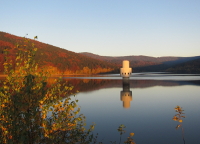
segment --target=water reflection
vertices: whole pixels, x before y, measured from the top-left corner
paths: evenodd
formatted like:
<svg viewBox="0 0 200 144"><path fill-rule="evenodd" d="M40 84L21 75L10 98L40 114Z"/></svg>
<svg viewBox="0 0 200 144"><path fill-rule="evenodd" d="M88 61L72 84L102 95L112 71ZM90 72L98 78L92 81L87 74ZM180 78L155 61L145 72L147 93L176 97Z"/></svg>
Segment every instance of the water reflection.
<svg viewBox="0 0 200 144"><path fill-rule="evenodd" d="M198 80L161 80L165 78L160 79L151 77L148 79L131 79L123 81L121 77L118 79L110 79L106 77L107 79L96 78L91 79L87 78L77 79L70 79L67 81L81 92L76 96L79 100L81 108L81 112L85 115L89 124L93 122L96 122L95 132L99 133L99 139L108 144L110 140L114 141L120 134L116 132L116 128L121 124L127 125L125 138L129 132L135 132L135 142L143 144L149 143L176 144L184 143L183 142L181 133L174 130L175 124L171 119L174 114L172 109L176 104L183 106L187 111L187 118L184 122L185 137L187 141L192 144L200 143L199 134L200 125L197 123L200 118L197 114L200 108L199 103L200 99L199 95L200 91L200 81ZM129 109L122 108L125 99L121 95L125 91L134 93L129 93ZM84 83L82 79L89 79L89 81Z"/></svg>
<svg viewBox="0 0 200 144"><path fill-rule="evenodd" d="M121 102L122 100L123 102L123 107L126 108L130 108L130 103L132 100L132 91L130 91L130 85L129 78L123 78L122 85L123 85L123 89L120 93Z"/></svg>
<svg viewBox="0 0 200 144"><path fill-rule="evenodd" d="M126 134L130 132L136 132L136 142L145 144L148 143L176 144L183 143L181 137L181 133L174 130L175 122L170 119L175 113L171 110L175 105L179 104L187 110L187 117L184 122L185 137L188 142L193 144L200 143L199 132L200 127L199 122L200 117L199 113L200 107L199 103L200 99L199 95L200 91L200 83L199 78L196 80L186 80L188 81L180 80L164 80L156 78L154 79L130 79L127 81L122 81L121 77L118 79L103 79L99 78L93 79L83 77L85 78L64 78L66 84L74 86L73 92L79 91L80 92L77 96L79 103L78 103L81 107L81 112L87 117L87 124L96 123L95 132L99 132L99 140L104 139L104 141L115 140L119 135L116 129L121 123L127 126L126 130ZM130 93L130 90L134 91L134 104L131 104L132 96L132 91L130 94L129 105L129 109L124 110L122 107L122 103L119 99L121 93L126 91ZM54 81L48 80L48 85L53 84Z"/></svg>

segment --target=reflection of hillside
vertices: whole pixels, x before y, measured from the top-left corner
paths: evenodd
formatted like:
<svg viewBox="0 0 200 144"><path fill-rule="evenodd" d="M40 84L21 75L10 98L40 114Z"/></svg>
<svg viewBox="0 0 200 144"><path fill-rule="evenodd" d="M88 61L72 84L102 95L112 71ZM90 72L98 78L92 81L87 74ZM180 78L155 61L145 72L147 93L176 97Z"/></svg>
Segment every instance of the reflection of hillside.
<svg viewBox="0 0 200 144"><path fill-rule="evenodd" d="M180 85L178 82L174 81L170 81L156 80L133 80L135 81L130 81L132 87L135 88L143 88L157 86L176 86Z"/></svg>
<svg viewBox="0 0 200 144"><path fill-rule="evenodd" d="M73 86L75 88L71 91L74 93L78 92L76 91L83 92L84 92L96 90L104 88L108 88L117 87L121 88L122 84L122 80L102 79L64 79L67 83L68 84ZM156 86L171 86L188 85L200 85L200 81L174 81L156 80L130 80L130 88L144 88Z"/></svg>
<svg viewBox="0 0 200 144"><path fill-rule="evenodd" d="M66 83L67 86L73 86L73 89L66 95L70 95L75 94L78 92L87 92L101 89L117 87L117 88L121 88L122 86L122 79L90 79L84 78L86 79L80 78L79 80L78 76L76 79L68 78L63 79L62 83ZM131 80L130 78L129 82L130 84L130 88L145 88L157 86L171 86L190 85L196 85L200 86L200 82L199 80L195 81L179 81L161 80ZM47 81L47 86L49 86L55 84L55 81L56 77L52 78L49 78ZM5 80L5 77L0 77L0 81L4 82L3 81ZM1 86L1 84L3 83L0 83L0 88Z"/></svg>
<svg viewBox="0 0 200 144"><path fill-rule="evenodd" d="M130 80L130 88L144 88L156 86L175 86L180 84L174 81L169 81L153 80ZM113 87L121 87L121 84L122 80L114 80L112 81L108 84L104 87L106 88Z"/></svg>
<svg viewBox="0 0 200 144"><path fill-rule="evenodd" d="M88 78L82 79L77 79L79 78L73 79L69 79L65 78L67 79L63 79L63 82L67 83L68 86L72 86L74 87L72 91L69 93L77 93L77 91L81 92L85 92L90 91L97 90L105 88L119 87L120 89L122 85L122 79L86 79ZM156 86L171 86L188 85L199 85L200 87L200 81L179 81L161 80L130 80L130 88L144 88ZM49 78L47 81L48 85L56 84L55 83L55 81L56 77L54 78ZM0 77L0 80L3 81L5 80L5 77Z"/></svg>
<svg viewBox="0 0 200 144"><path fill-rule="evenodd" d="M105 86L109 85L109 82L110 84L112 80L98 79L65 79L68 84L73 86L74 87L72 91L74 93L78 92L76 91L83 92L84 92L96 90L103 88L105 88Z"/></svg>

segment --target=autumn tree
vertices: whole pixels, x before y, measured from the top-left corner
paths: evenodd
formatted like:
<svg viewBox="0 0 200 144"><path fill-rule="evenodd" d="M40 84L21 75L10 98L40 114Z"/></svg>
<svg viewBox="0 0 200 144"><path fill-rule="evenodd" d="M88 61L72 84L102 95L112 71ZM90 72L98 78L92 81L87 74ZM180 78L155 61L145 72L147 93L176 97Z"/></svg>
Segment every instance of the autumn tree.
<svg viewBox="0 0 200 144"><path fill-rule="evenodd" d="M13 59L9 57L9 49L4 49L4 70L6 75L7 75L5 80L1 82L0 97L0 143L28 143L26 144L40 143L91 143L93 139L91 132L94 125L91 125L90 129L86 130L84 129L85 121L85 117L79 114L80 109L77 105L78 100L72 101L70 98L65 96L72 90L72 87L62 83L62 79L56 79L54 83L50 86L47 85L47 80L50 75L47 71L38 68L38 65L35 61L35 56L37 49L34 44L28 39L24 38L24 40L21 44L17 44L14 48L16 52L15 67L13 65Z"/></svg>

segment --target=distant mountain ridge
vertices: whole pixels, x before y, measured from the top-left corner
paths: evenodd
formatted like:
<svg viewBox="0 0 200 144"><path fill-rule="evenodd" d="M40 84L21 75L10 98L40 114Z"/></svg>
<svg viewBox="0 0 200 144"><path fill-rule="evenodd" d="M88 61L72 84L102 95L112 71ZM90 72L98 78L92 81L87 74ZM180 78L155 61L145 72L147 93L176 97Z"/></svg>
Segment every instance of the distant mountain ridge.
<svg viewBox="0 0 200 144"><path fill-rule="evenodd" d="M100 60L109 61L119 60L123 60L125 59L131 61L149 61L158 63L161 62L172 61L177 60L183 57L175 57L171 56L165 57L157 57L145 56L141 55L137 56L131 55L133 56L102 56L95 54L87 52L81 52L80 54L93 58Z"/></svg>
<svg viewBox="0 0 200 144"><path fill-rule="evenodd" d="M119 56L115 57L109 56L102 56L86 52L82 52L81 54L86 56L100 60L109 62L110 63L117 64L115 65L121 66L123 60L128 60L130 61L130 65L132 68L136 68L136 70L141 71L160 71L160 70L164 71L169 68L176 65L187 62L195 60L200 58L200 56L188 57L175 57L171 56L159 57L141 56L143 55L137 56Z"/></svg>
<svg viewBox="0 0 200 144"><path fill-rule="evenodd" d="M200 73L199 67L200 65L200 61L199 63L200 56L188 57L175 57L171 56L165 57L160 57L142 56L144 55L136 56L132 55L128 56L102 56L94 54L88 52L76 53L62 48L56 47L52 45L33 40L29 40L34 43L38 50L36 56L36 60L39 64L40 67L44 67L49 70L54 74L86 74L109 73L119 73L119 69L122 65L123 60L130 60L130 67L132 67L134 72L156 72L163 71L178 73ZM11 51L10 56L15 60L15 51L14 47L16 43L22 43L23 37L16 36L8 33L0 32L0 51L2 52L5 47ZM0 72L3 72L3 67L4 57L3 53L0 53ZM190 67L190 71L187 69ZM176 70L180 68L182 70Z"/></svg>

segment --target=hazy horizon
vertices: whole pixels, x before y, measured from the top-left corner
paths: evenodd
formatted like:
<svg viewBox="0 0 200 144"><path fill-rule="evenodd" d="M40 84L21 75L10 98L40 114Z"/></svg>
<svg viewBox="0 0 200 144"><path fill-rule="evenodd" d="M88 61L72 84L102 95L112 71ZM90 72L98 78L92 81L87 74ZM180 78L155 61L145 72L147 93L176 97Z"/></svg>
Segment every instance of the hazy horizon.
<svg viewBox="0 0 200 144"><path fill-rule="evenodd" d="M121 55L117 56L107 55L100 55L95 53L87 52L77 52L80 53L90 53L96 55L110 57L120 57L133 56L142 56L153 57L157 58L164 57L196 57L200 56L200 55L186 56L175 56L171 55L165 56L160 56L156 57L158 56L143 55L142 54L140 55L130 55L132 54L128 55Z"/></svg>

